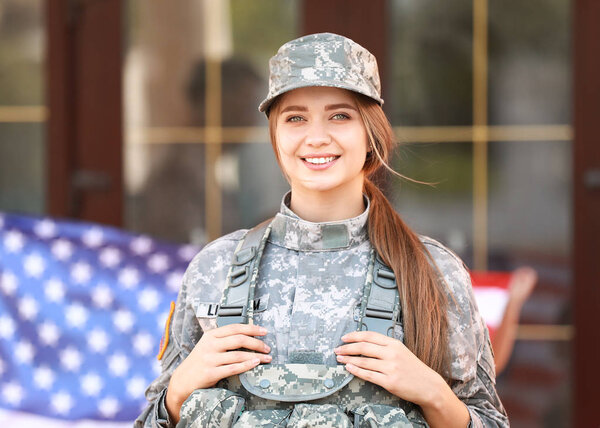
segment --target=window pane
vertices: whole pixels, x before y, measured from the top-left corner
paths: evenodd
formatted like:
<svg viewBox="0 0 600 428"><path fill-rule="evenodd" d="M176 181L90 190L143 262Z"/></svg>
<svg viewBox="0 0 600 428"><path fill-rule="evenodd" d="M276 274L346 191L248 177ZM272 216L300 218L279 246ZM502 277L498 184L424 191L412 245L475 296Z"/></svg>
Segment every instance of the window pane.
<svg viewBox="0 0 600 428"><path fill-rule="evenodd" d="M471 0L464 0L449 2L441 0L392 0L390 4L390 37L389 44L390 80L383 83L383 96L385 100L385 107L393 125L470 125L472 121L472 6Z"/></svg>
<svg viewBox="0 0 600 428"><path fill-rule="evenodd" d="M392 164L395 170L410 178L430 183L434 186L418 184L396 179L390 180L389 192L396 208L406 222L419 233L440 240L449 246L467 261L471 258L472 236L472 168L472 143L446 143L430 144L420 143L402 146Z"/></svg>
<svg viewBox="0 0 600 428"><path fill-rule="evenodd" d="M562 124L571 122L571 68L570 11L573 2L567 0L533 0L529 1L509 0L489 0L489 119L491 124Z"/></svg>
<svg viewBox="0 0 600 428"><path fill-rule="evenodd" d="M44 72L44 52L43 1L1 0L0 5L0 210L42 214L45 208L45 140L43 120L44 88L43 78Z"/></svg>
<svg viewBox="0 0 600 428"><path fill-rule="evenodd" d="M517 342L510 363L498 381L499 392L515 426L568 426L569 418L570 341L563 337L553 337L561 326L571 324L570 302L571 272L570 260L571 224L571 143L567 141L560 142L494 142L489 145L489 243L490 269L511 270L521 266L532 266L538 273L538 283L523 307L520 324L551 325L545 330L546 340L533 340L525 338Z"/></svg>

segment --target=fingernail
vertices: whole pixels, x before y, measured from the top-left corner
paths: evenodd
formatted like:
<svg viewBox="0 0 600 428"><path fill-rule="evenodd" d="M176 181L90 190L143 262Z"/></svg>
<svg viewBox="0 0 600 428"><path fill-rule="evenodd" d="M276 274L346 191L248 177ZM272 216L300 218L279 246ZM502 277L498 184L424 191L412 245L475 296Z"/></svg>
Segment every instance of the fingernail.
<svg viewBox="0 0 600 428"><path fill-rule="evenodd" d="M270 352L270 348L269 346L265 344L264 347L265 352Z"/></svg>
<svg viewBox="0 0 600 428"><path fill-rule="evenodd" d="M338 355L337 358L337 360L343 362L345 359L345 357L340 355Z"/></svg>
<svg viewBox="0 0 600 428"><path fill-rule="evenodd" d="M261 362L260 361L257 357L256 359L253 359L252 362L253 365L257 365Z"/></svg>
<svg viewBox="0 0 600 428"><path fill-rule="evenodd" d="M262 327L259 327L259 332L262 334L266 334L267 332L266 328Z"/></svg>
<svg viewBox="0 0 600 428"><path fill-rule="evenodd" d="M335 352L336 354L340 351L340 347L336 347L334 350L334 354Z"/></svg>
<svg viewBox="0 0 600 428"><path fill-rule="evenodd" d="M345 367L348 369L354 369L354 365L351 364L351 363L347 363Z"/></svg>
<svg viewBox="0 0 600 428"><path fill-rule="evenodd" d="M265 360L270 361L272 360L272 356L268 355L266 355L265 358Z"/></svg>
<svg viewBox="0 0 600 428"><path fill-rule="evenodd" d="M347 339L347 335L345 335L341 337L341 340L345 341Z"/></svg>

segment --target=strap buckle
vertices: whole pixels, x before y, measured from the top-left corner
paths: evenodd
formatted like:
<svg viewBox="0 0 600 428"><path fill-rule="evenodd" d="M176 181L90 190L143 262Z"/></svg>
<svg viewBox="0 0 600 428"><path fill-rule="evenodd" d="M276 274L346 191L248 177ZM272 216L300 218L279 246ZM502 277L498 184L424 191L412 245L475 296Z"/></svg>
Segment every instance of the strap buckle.
<svg viewBox="0 0 600 428"><path fill-rule="evenodd" d="M393 335L393 311L384 310L367 307L362 321L361 330L374 331L384 335L392 337Z"/></svg>

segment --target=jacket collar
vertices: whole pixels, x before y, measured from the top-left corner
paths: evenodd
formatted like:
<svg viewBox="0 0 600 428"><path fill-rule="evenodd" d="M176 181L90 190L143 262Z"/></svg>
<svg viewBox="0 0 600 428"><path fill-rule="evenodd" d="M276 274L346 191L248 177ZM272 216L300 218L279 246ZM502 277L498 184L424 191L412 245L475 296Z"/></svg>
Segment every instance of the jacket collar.
<svg viewBox="0 0 600 428"><path fill-rule="evenodd" d="M367 222L370 202L364 195L366 207L365 211L357 217L339 221L317 223L306 221L297 216L289 207L292 192L288 192L283 198L279 212L275 217L272 223L272 229L269 241L274 244L293 250L302 251L328 251L339 250L354 247L359 245L368 239Z"/></svg>

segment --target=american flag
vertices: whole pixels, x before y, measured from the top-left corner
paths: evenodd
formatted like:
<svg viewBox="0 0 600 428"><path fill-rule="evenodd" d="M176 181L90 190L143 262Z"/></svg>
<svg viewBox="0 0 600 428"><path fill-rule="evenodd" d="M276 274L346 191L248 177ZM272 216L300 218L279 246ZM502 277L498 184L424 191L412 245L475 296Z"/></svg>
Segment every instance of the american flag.
<svg viewBox="0 0 600 428"><path fill-rule="evenodd" d="M187 265L200 248L195 246L167 244L143 235L135 235L119 229L88 223L0 213L0 422L5 426L49 426L56 427L109 426L130 426L145 405L144 390L161 371L156 356L171 301L175 300Z"/></svg>

